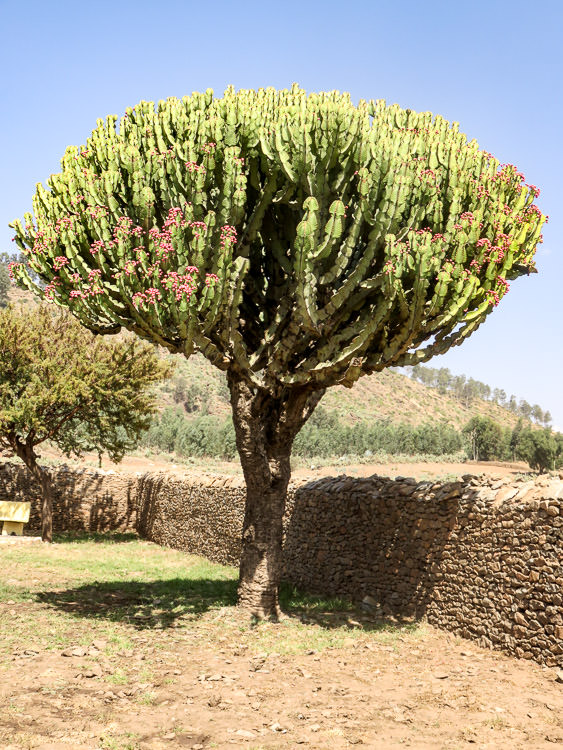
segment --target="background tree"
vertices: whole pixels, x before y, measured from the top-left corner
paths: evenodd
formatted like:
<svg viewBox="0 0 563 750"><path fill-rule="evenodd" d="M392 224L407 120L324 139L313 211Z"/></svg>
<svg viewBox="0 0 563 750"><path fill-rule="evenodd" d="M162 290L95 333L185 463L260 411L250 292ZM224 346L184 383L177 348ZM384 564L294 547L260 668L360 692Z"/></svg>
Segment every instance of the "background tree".
<svg viewBox="0 0 563 750"><path fill-rule="evenodd" d="M505 434L501 426L496 423L489 417L478 416L474 416L464 428L462 432L467 441L468 456L474 460L478 461L501 460L505 458L507 448Z"/></svg>
<svg viewBox="0 0 563 750"><path fill-rule="evenodd" d="M538 423L539 423L543 422L544 416L543 411L539 405L535 404L534 404L531 409L531 415L534 420Z"/></svg>
<svg viewBox="0 0 563 750"><path fill-rule="evenodd" d="M516 445L516 453L517 457L527 462L532 469L536 470L540 473L556 468L556 460L559 454L560 445L558 440L553 435L550 430L533 430L529 428L520 431Z"/></svg>
<svg viewBox="0 0 563 750"><path fill-rule="evenodd" d="M122 326L187 357L196 348L227 373L237 444L247 487L238 600L258 617L278 615L277 589L281 570L282 525L293 441L328 387L337 384L352 386L359 377L392 366L415 365L460 343L478 327L508 290L508 280L534 271L533 258L544 218L533 202L537 192L512 165L502 165L442 118L372 101L352 105L349 95L336 92L308 95L296 85L290 90L228 91L218 100L211 92L153 103L143 102L128 111L118 124L114 115L100 122L85 146L67 148L60 173L49 178L47 190L38 185L33 212L14 224L18 244L45 285L43 296L70 308L82 323L96 332L115 332ZM22 267L16 273L21 283L38 292Z"/></svg>
<svg viewBox="0 0 563 750"><path fill-rule="evenodd" d="M521 399L518 405L518 413L523 416L526 420L530 420L532 412L532 407L525 399Z"/></svg>
<svg viewBox="0 0 563 750"><path fill-rule="evenodd" d="M0 311L0 446L21 459L42 488L42 537L44 541L52 541L52 493L49 475L38 462L37 447L49 440L66 454L80 456L85 451L107 452L112 460L120 461L126 451L134 447L140 434L148 428L155 405L149 387L169 374L170 368L158 360L153 347L134 341L109 341L94 336L68 314L53 315L53 311L44 307L26 311L8 307Z"/></svg>
<svg viewBox="0 0 563 750"><path fill-rule="evenodd" d="M445 394L449 389L452 383L452 376L450 370L447 368L440 368L438 372L437 379L437 388L440 393Z"/></svg>
<svg viewBox="0 0 563 750"><path fill-rule="evenodd" d="M520 435L524 428L523 421L521 417L519 417L516 424L512 430L510 439L509 444L509 449L511 457L513 461L517 460L517 448L519 441Z"/></svg>
<svg viewBox="0 0 563 750"><path fill-rule="evenodd" d="M1 262L0 263L0 308L5 307L8 303L8 293L10 286L10 279L7 265Z"/></svg>

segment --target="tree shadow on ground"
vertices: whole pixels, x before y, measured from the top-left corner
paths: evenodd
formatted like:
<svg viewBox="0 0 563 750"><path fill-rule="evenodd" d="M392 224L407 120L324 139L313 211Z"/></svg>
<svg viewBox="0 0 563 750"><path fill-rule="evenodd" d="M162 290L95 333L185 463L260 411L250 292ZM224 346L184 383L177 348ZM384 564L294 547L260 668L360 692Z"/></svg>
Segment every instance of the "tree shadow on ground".
<svg viewBox="0 0 563 750"><path fill-rule="evenodd" d="M360 606L347 598L333 597L305 593L286 581L280 588L280 603L283 612L292 619L296 619L303 624L316 625L326 630L337 629L345 629L356 632L360 631L369 632L409 632L417 629L419 622L413 617L401 617L376 609L365 610Z"/></svg>
<svg viewBox="0 0 563 750"><path fill-rule="evenodd" d="M35 596L37 602L75 617L130 624L138 630L154 630L180 627L200 617L208 611L223 609L222 617L240 617L235 608L237 597L237 582L233 580L172 578L154 581L121 581L97 582L63 590L38 592ZM408 631L417 627L413 620L403 620L383 614L367 614L360 611L349 601L304 594L285 584L281 591L281 604L285 617L305 625L314 625L327 630L344 629L357 632Z"/></svg>
<svg viewBox="0 0 563 750"><path fill-rule="evenodd" d="M57 534L54 534L53 541L60 544L69 543L89 543L118 544L139 541L139 536L133 532L97 532L71 531Z"/></svg>
<svg viewBox="0 0 563 750"><path fill-rule="evenodd" d="M97 620L128 623L140 630L176 627L181 619L195 619L209 610L236 604L236 581L215 579L194 579L174 578L169 580L146 581L120 581L98 582L64 590L40 592L36 594L36 601L74 616Z"/></svg>
<svg viewBox="0 0 563 750"><path fill-rule="evenodd" d="M199 617L211 610L223 609L224 618L236 617L240 621L245 617L235 609L237 601L237 581L218 578L176 578L152 581L111 581L95 582L64 590L38 592L35 599L50 608L62 611L73 616L96 620L105 620L132 624L137 630L146 630L174 628ZM280 588L280 606L285 617L305 625L317 626L327 630L338 629L369 632L409 632L419 626L413 617L403 617L379 610L366 611L348 598L303 592L289 582L283 582ZM57 543L127 543L139 541L136 533L89 533L80 531L64 533L54 536Z"/></svg>

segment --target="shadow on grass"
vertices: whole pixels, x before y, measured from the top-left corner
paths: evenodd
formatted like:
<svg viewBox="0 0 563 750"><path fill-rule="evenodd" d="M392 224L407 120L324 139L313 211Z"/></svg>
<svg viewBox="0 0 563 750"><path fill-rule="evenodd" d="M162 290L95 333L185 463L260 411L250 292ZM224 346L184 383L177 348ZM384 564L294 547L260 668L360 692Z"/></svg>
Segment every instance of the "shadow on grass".
<svg viewBox="0 0 563 750"><path fill-rule="evenodd" d="M213 609L232 607L232 612L224 613L227 618L233 616L242 617L235 612L237 582L233 580L172 578L158 581L130 581L98 582L60 591L49 591L36 593L36 600L49 608L62 611L73 616L94 620L129 623L139 630L165 629L179 627ZM283 612L292 620L330 630L338 628L357 632L408 631L416 628L416 623L381 615L367 616L359 613L351 601L301 593L288 584L283 584L280 591L280 600Z"/></svg>
<svg viewBox="0 0 563 750"><path fill-rule="evenodd" d="M341 628L356 632L408 632L416 630L420 624L413 618L409 616L404 618L391 615L380 610L376 612L366 612L362 610L351 600L338 597L330 597L320 594L310 594L300 591L288 582L283 582L280 588L280 604L283 612L292 618L298 619L301 623L315 625L327 630Z"/></svg>
<svg viewBox="0 0 563 750"><path fill-rule="evenodd" d="M53 541L58 544L71 543L91 543L118 544L139 541L139 537L136 533L130 532L108 532L102 533L77 531L78 532L66 532L54 534Z"/></svg>
<svg viewBox="0 0 563 750"><path fill-rule="evenodd" d="M166 580L122 582L99 582L61 591L49 591L36 594L36 600L50 608L61 610L76 617L130 623L140 630L176 627L180 619L193 619L212 609L236 604L236 581L216 579L194 579L174 578Z"/></svg>
<svg viewBox="0 0 563 750"><path fill-rule="evenodd" d="M110 581L98 582L64 590L38 592L35 599L50 608L78 617L95 620L130 623L140 630L173 628L197 618L211 610L233 606L232 615L240 619L245 617L234 609L237 599L237 581L218 578L177 578L153 581ZM339 628L357 632L408 631L415 629L418 624L411 618L401 619L382 612L368 613L361 611L355 603L345 598L302 592L290 583L284 582L280 587L280 603L283 613L292 620L329 630ZM80 543L121 544L139 541L139 537L133 533L103 533L68 532L54 536L57 543Z"/></svg>

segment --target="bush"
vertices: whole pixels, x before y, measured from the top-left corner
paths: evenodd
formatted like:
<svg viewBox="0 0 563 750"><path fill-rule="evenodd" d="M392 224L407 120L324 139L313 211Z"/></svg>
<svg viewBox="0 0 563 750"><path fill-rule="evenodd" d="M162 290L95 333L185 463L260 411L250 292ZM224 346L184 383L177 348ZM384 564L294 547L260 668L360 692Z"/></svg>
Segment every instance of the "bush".
<svg viewBox="0 0 563 750"><path fill-rule="evenodd" d="M222 420L213 416L202 416L192 420L184 420L177 433L175 444L175 449L177 454L184 457L190 456L197 457L205 456L226 459L233 459L236 455L235 433L231 419Z"/></svg>
<svg viewBox="0 0 563 750"><path fill-rule="evenodd" d="M549 429L541 430L532 430L528 428L520 431L516 445L516 451L517 457L527 462L532 469L542 473L556 468L561 458L563 458L563 436L554 436Z"/></svg>
<svg viewBox="0 0 563 750"><path fill-rule="evenodd" d="M488 417L478 416L474 416L464 428L462 432L465 438L467 454L469 458L479 461L500 460L505 460L509 454L509 439L510 433L503 430L503 428Z"/></svg>

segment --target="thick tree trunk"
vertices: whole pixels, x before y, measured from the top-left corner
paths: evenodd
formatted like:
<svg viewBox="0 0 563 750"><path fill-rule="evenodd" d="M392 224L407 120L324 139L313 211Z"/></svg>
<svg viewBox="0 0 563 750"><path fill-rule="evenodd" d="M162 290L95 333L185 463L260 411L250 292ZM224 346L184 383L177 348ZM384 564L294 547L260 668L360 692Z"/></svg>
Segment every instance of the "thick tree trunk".
<svg viewBox="0 0 563 750"><path fill-rule="evenodd" d="M42 541L51 543L53 534L53 506L52 489L49 475L46 471L37 465L37 467L41 475L41 484L42 490L41 509Z"/></svg>
<svg viewBox="0 0 563 750"><path fill-rule="evenodd" d="M277 620L280 614L278 592L282 567L282 525L288 485L291 473L290 459L293 440L320 400L325 391L307 391L303 389L288 389L276 394L256 389L229 372L228 378L237 446L246 483L247 494L243 530L238 594L240 607L255 617Z"/></svg>
<svg viewBox="0 0 563 750"><path fill-rule="evenodd" d="M37 462L37 457L32 447L18 442L14 447L15 452L22 460L32 475L39 483L41 487L41 534L43 542L52 542L53 512L53 500L51 482L48 474Z"/></svg>

